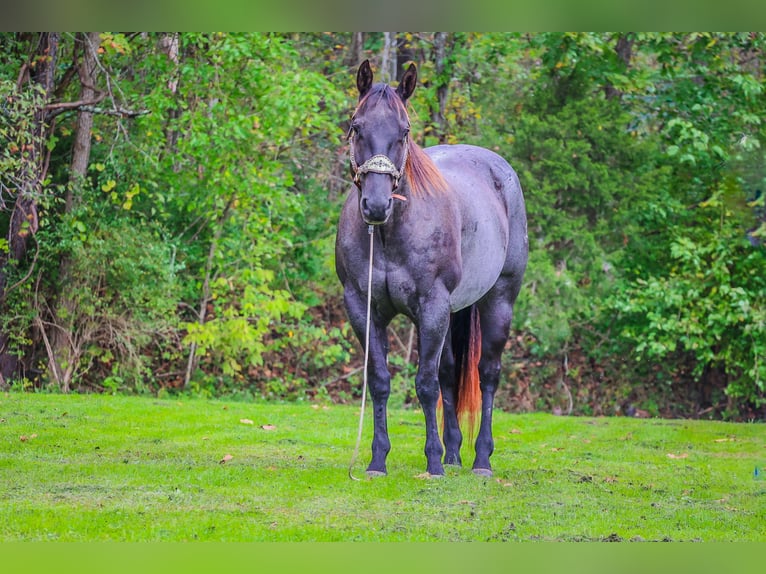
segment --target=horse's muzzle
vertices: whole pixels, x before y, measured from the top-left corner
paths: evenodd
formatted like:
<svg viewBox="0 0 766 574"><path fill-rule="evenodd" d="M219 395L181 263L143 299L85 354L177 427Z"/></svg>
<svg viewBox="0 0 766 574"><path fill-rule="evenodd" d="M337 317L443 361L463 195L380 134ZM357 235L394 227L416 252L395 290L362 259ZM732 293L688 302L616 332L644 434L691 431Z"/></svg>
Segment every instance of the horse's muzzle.
<svg viewBox="0 0 766 574"><path fill-rule="evenodd" d="M370 225L378 225L386 223L392 213L393 207L393 198L390 193L373 195L363 193L360 198L360 211L364 222Z"/></svg>

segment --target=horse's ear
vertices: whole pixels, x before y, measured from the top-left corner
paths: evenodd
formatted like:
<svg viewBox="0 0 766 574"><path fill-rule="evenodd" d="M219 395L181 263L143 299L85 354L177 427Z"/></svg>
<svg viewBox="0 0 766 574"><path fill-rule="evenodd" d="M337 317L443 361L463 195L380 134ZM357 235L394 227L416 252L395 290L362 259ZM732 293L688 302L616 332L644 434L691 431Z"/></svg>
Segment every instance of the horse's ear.
<svg viewBox="0 0 766 574"><path fill-rule="evenodd" d="M365 60L359 67L357 75L357 86L359 93L359 99L361 100L371 88L373 81L373 73L370 65L369 60Z"/></svg>
<svg viewBox="0 0 766 574"><path fill-rule="evenodd" d="M417 70L415 64L410 64L410 65L402 77L396 90L402 101L405 102L410 98L415 89L417 81Z"/></svg>

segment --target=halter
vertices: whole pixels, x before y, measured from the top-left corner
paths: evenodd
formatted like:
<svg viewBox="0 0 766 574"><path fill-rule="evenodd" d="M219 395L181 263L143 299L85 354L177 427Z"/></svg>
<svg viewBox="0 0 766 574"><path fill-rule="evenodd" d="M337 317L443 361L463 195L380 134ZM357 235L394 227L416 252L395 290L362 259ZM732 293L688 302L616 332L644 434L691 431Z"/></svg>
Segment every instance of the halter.
<svg viewBox="0 0 766 574"><path fill-rule="evenodd" d="M363 174L370 172L392 175L394 182L394 190L398 188L400 179L404 173L405 166L408 158L409 148L409 140L405 135L404 144L404 149L401 168L397 169L395 165L388 156L381 154L377 154L371 157L360 166L356 161L354 152L353 131L350 131L348 138L350 145L350 160L354 175L353 182L360 187L360 179Z"/></svg>

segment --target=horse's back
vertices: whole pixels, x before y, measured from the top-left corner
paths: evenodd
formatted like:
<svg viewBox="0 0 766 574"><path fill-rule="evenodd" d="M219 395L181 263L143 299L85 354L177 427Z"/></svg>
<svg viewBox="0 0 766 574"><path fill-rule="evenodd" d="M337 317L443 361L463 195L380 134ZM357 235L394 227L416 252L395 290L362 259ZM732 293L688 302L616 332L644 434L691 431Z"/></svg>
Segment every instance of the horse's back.
<svg viewBox="0 0 766 574"><path fill-rule="evenodd" d="M523 194L516 173L506 160L491 150L471 145L439 145L425 149L448 183L460 206L461 218L462 280L451 296L451 308L456 310L470 305L492 288L501 274L522 277L527 259L527 225Z"/></svg>

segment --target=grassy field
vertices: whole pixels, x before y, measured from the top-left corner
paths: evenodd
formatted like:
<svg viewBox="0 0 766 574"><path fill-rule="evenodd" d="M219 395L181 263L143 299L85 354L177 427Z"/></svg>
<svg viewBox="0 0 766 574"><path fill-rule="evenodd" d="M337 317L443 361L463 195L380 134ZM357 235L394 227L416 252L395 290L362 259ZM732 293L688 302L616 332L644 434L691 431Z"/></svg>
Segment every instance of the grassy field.
<svg viewBox="0 0 766 574"><path fill-rule="evenodd" d="M0 541L531 541L620 541L637 540L766 541L766 479L754 469L766 466L766 429L763 425L679 420L643 420L623 418L576 418L495 413L494 477L476 478L468 468L448 469L444 479L424 479L423 420L420 411L392 411L389 418L392 447L388 477L354 482L346 477L358 423L357 407L127 397L0 393ZM370 424L366 424L364 446L355 474L362 476L369 453ZM463 459L470 466L473 453L464 445Z"/></svg>

